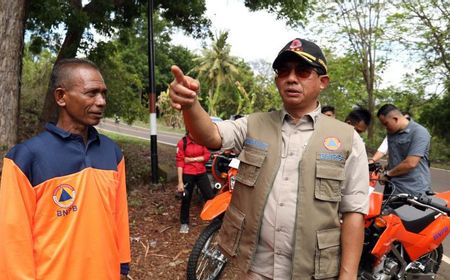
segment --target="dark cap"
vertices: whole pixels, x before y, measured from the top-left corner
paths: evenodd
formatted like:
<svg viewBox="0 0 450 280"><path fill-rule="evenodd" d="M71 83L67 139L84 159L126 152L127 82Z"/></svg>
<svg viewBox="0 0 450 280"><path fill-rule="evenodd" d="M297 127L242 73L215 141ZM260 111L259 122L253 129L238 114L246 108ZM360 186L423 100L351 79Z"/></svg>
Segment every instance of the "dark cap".
<svg viewBox="0 0 450 280"><path fill-rule="evenodd" d="M273 63L272 67L275 69L279 68L280 64L291 58L300 58L304 61L316 68L321 70L321 74L327 74L327 63L324 55L322 51L319 46L312 42L304 39L296 38L288 43L279 53Z"/></svg>

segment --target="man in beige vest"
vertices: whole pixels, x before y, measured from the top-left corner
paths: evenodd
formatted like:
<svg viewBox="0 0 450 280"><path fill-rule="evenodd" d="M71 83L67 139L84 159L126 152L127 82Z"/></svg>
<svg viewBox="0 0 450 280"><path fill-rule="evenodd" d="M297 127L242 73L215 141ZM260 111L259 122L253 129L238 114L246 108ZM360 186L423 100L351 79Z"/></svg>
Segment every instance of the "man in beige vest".
<svg viewBox="0 0 450 280"><path fill-rule="evenodd" d="M326 60L320 48L312 42L297 37L288 43L279 53L272 65L276 74L275 82L283 102L283 108L278 111L251 114L235 121L226 121L213 124L197 98L200 86L199 82L187 76L175 65L171 69L175 79L170 85L170 96L173 107L182 111L186 126L198 142L212 149L234 149L240 152L240 165L232 200L224 218L219 235L221 249L242 269L243 279L356 279L364 233L364 216L368 207L368 175L367 158L363 142L351 126L322 114L318 99L320 92L326 88L329 82Z"/></svg>

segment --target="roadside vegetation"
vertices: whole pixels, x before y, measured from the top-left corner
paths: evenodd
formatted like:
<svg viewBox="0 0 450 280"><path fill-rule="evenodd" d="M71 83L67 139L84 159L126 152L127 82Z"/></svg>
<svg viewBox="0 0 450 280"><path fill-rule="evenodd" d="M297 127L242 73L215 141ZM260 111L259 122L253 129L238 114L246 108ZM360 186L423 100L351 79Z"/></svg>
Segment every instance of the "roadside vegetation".
<svg viewBox="0 0 450 280"><path fill-rule="evenodd" d="M393 103L403 110L409 111L415 120L428 128L433 137L431 152L432 164L447 165L450 160L450 137L448 126L450 119L450 55L449 28L450 16L445 8L446 2L438 0L416 1L363 1L357 5L351 1L312 2L291 9L293 1L246 1L250 10L268 9L273 12L284 12L279 16L293 26L304 24L307 30L326 35L328 44L324 45L329 67L331 84L321 95L321 105L334 105L337 109L337 117L342 120L356 104L370 109L374 117L379 106L385 103ZM158 128L162 131L174 130L182 133L184 129L181 114L170 107L167 88L172 79L169 66L177 63L186 73L202 82L199 97L202 106L212 115L226 119L235 114L243 115L254 112L280 108L281 102L273 81L274 77L270 61L248 61L232 55L228 31L216 31L214 35L209 29L210 23L205 16L205 1L195 0L196 5L187 5L171 1L157 1L154 18L155 66L155 85L157 96ZM109 90L106 116L110 118L119 117L122 122L139 125L148 122L148 105L147 24L146 7L137 1L127 15L117 21L99 23L93 28L105 28L108 39L94 44L92 36L84 35L83 40L73 46L99 65ZM47 87L51 68L56 60L69 55L64 46L53 43L58 40L57 32L47 28L49 23L73 24L65 13L63 8L53 7L49 1L45 1L59 17L52 18L44 17L49 13L40 6L31 5L30 24L26 27L31 37L25 41L20 101L20 128L26 126L26 136L34 135L41 127L49 106ZM399 54L411 62L408 66L411 71L394 84L386 85L383 80L384 73ZM200 51L192 51L181 45L174 45L171 38L180 27L199 40L211 38L210 44L205 43ZM385 136L385 131L375 118L365 138L369 152L374 151ZM0 149L7 150L9 142L0 143ZM88 14L84 20L102 20ZM185 18L185 11L192 11L192 18ZM115 7L109 7L108 13L114 13ZM109 26L118 27L112 32ZM317 4L325 9L315 9ZM315 23L310 25L306 18Z"/></svg>

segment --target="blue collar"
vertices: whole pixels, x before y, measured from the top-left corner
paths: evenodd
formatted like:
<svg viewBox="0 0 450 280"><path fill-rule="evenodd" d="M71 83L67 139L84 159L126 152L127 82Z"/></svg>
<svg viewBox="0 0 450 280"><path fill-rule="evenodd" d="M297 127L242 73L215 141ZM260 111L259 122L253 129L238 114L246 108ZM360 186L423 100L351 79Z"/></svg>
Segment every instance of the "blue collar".
<svg viewBox="0 0 450 280"><path fill-rule="evenodd" d="M73 134L61 128L57 127L55 123L51 122L50 122L45 125L46 130L62 138L63 139L76 139L81 138L81 136L77 134ZM88 143L95 141L99 139L99 134L97 130L92 126L88 126Z"/></svg>

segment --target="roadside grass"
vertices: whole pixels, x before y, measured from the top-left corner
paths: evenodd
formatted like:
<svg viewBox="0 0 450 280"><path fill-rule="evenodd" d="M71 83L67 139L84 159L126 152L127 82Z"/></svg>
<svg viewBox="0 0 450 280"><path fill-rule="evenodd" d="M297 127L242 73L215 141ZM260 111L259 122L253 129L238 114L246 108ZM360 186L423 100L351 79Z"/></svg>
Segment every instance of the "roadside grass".
<svg viewBox="0 0 450 280"><path fill-rule="evenodd" d="M141 189L144 185L147 188L151 187L151 153L148 141L141 139L112 132L106 131L101 131L101 133L107 136L117 143L122 150L125 160L126 172L127 188L129 192L133 192L136 189ZM158 144L158 166L167 166L166 170L172 168L176 171L175 164L176 147L159 143ZM160 174L160 182L164 183L167 179L161 171ZM140 202L136 202L137 206Z"/></svg>
<svg viewBox="0 0 450 280"><path fill-rule="evenodd" d="M134 137L116 133L104 130L101 130L101 134L103 134L107 136L113 140L118 143L126 143L138 145L143 146L148 146L148 143L150 143L146 140Z"/></svg>
<svg viewBox="0 0 450 280"><path fill-rule="evenodd" d="M450 162L432 162L431 165L432 168L438 168L448 170L450 170Z"/></svg>

